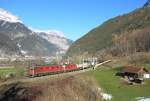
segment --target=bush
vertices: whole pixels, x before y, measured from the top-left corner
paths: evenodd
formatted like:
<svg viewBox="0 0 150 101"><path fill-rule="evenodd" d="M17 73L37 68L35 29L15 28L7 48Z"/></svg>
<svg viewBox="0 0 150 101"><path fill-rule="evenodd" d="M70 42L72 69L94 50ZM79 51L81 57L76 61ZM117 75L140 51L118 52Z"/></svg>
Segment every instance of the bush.
<svg viewBox="0 0 150 101"><path fill-rule="evenodd" d="M137 54L130 55L129 58L129 63L134 64L149 64L150 62L150 56L144 53L135 53Z"/></svg>

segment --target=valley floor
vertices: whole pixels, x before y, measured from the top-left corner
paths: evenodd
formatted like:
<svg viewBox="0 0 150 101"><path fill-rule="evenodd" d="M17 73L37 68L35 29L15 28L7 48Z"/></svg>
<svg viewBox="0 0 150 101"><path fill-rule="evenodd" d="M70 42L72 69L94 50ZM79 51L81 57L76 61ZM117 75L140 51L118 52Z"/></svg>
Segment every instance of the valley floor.
<svg viewBox="0 0 150 101"><path fill-rule="evenodd" d="M13 80L9 80L5 82L1 82L0 85L0 101L10 101L10 99L14 99L16 101L102 101L101 99L103 98L102 93L109 94L112 96L111 100L109 101L145 101L139 99L144 98L150 98L150 79L146 79L144 84L128 85L124 80L117 76L115 76L116 72L126 64L125 61L119 61L114 60L113 62L108 64L104 66L101 66L95 69L96 70L88 69L83 71L79 71L62 74L56 75L47 76L32 78L26 78ZM145 65L140 64L149 70L150 72L150 65L148 64L143 64ZM36 96L34 94L35 92ZM16 95L11 95L14 94Z"/></svg>

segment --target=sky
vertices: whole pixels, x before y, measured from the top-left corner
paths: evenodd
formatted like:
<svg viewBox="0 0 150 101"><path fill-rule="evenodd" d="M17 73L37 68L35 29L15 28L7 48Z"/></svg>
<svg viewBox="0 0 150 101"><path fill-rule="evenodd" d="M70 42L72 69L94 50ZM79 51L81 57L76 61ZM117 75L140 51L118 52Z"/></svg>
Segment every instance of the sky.
<svg viewBox="0 0 150 101"><path fill-rule="evenodd" d="M10 12L15 15L16 15L22 20L25 25L31 27L35 29L48 30L50 29L62 31L66 37L74 41L81 37L94 28L100 25L104 22L111 18L130 12L138 8L142 7L147 0L0 0L0 8L2 8Z"/></svg>

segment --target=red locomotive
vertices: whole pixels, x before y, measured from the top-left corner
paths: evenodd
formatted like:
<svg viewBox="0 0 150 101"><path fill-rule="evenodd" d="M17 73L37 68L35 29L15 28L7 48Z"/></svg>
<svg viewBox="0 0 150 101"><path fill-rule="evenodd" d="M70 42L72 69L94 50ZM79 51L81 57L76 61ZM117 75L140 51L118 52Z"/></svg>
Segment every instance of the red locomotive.
<svg viewBox="0 0 150 101"><path fill-rule="evenodd" d="M39 66L32 69L29 69L28 74L30 77L39 76L48 75L52 74L56 74L66 72L78 70L82 69L80 68L78 68L77 65L73 64L70 64L62 66L60 65L46 66Z"/></svg>
<svg viewBox="0 0 150 101"><path fill-rule="evenodd" d="M92 67L94 67L97 63L97 58L89 58L86 60L84 60L82 64L77 64L79 65L74 64L60 65L45 66L35 66L34 68L30 69L29 68L28 74L30 77L41 76L53 74L56 74L66 72L74 71L78 70L85 69Z"/></svg>

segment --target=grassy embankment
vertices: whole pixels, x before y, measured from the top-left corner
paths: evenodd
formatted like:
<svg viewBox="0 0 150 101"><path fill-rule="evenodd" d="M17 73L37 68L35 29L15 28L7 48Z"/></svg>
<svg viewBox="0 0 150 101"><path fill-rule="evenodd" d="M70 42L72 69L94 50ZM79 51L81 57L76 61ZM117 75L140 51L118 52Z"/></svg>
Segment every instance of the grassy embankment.
<svg viewBox="0 0 150 101"><path fill-rule="evenodd" d="M0 67L0 78L3 79L7 79L7 77L11 78L12 76L15 77L17 76L18 77L24 76L26 72L27 71L23 68L16 68L13 66L8 66L6 67Z"/></svg>
<svg viewBox="0 0 150 101"><path fill-rule="evenodd" d="M76 76L72 76L68 75L70 76L63 76L50 78L37 78L29 82L17 82L13 84L4 85L0 86L0 101L2 100L3 101L100 101L100 96L94 81L88 77L87 79L85 76L81 77L77 75Z"/></svg>
<svg viewBox="0 0 150 101"><path fill-rule="evenodd" d="M104 91L105 93L112 94L113 98L111 101L136 101L136 98L139 97L150 97L150 79L146 80L145 79L145 84L141 85L129 85L123 80L119 77L115 76L115 74L120 67L116 68L112 68L104 67L103 68L88 72L87 74L86 72L86 75L94 77L99 85ZM150 72L150 65L145 65L145 66Z"/></svg>
<svg viewBox="0 0 150 101"><path fill-rule="evenodd" d="M11 73L15 73L16 71L14 67L10 66L11 67L0 67L0 76L7 75L5 74Z"/></svg>

